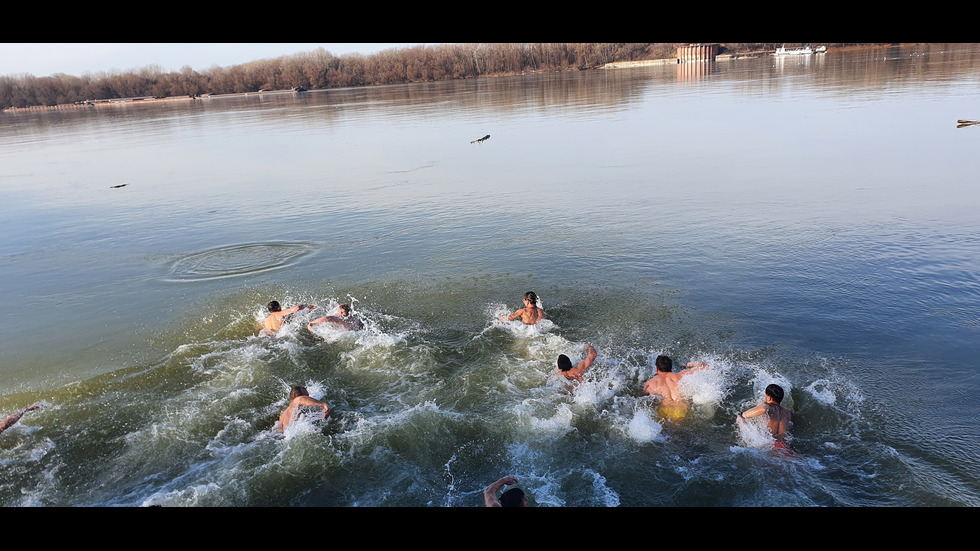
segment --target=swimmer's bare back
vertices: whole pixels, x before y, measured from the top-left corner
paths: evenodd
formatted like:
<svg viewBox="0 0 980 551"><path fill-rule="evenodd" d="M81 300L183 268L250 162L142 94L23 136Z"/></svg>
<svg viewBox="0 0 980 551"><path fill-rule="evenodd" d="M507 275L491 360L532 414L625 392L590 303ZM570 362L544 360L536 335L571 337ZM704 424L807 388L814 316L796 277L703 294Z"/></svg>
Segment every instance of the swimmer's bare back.
<svg viewBox="0 0 980 551"><path fill-rule="evenodd" d="M513 314L505 317L501 316L501 321L512 321L519 318L524 325L533 325L543 319L547 319L547 317L542 309L532 306L515 311Z"/></svg>

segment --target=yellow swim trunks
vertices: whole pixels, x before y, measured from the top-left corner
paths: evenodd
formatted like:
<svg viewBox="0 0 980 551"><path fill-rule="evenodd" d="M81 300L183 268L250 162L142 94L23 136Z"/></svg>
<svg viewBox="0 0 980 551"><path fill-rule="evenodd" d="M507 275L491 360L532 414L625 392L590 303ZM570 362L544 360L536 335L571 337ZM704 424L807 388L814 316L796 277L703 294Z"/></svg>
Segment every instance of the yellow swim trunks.
<svg viewBox="0 0 980 551"><path fill-rule="evenodd" d="M684 418L685 418L688 413L688 407L684 404L661 404L658 409L658 414L663 418L675 421L679 421Z"/></svg>

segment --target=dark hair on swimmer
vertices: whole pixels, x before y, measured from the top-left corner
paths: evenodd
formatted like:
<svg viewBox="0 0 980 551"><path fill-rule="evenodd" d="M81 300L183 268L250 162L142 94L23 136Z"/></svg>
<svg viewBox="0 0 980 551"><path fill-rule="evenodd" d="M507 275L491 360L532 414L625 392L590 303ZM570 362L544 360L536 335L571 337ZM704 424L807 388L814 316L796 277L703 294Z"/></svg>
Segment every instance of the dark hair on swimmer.
<svg viewBox="0 0 980 551"><path fill-rule="evenodd" d="M672 360L668 356L662 355L658 355L655 361L655 364L657 371L666 372L672 372Z"/></svg>
<svg viewBox="0 0 980 551"><path fill-rule="evenodd" d="M765 394L773 399L777 404L782 402L784 395L784 390L779 386L775 384L769 384L765 390Z"/></svg>
<svg viewBox="0 0 980 551"><path fill-rule="evenodd" d="M567 371L571 369L572 365L570 359L565 354L560 354L557 359L557 363L559 370L563 371Z"/></svg>
<svg viewBox="0 0 980 551"><path fill-rule="evenodd" d="M310 396L306 388L301 386L297 386L292 389L290 393L290 401L298 397L303 396Z"/></svg>
<svg viewBox="0 0 980 551"><path fill-rule="evenodd" d="M536 305L538 298L536 294L532 291L529 291L524 294L524 298L528 300L533 304L531 305Z"/></svg>
<svg viewBox="0 0 980 551"><path fill-rule="evenodd" d="M279 302L275 300L269 302L267 306L268 310L271 312L276 312L281 311L281 307Z"/></svg>
<svg viewBox="0 0 980 551"><path fill-rule="evenodd" d="M347 304L340 304L338 308L339 312L343 315L346 316L350 314L350 306Z"/></svg>
<svg viewBox="0 0 980 551"><path fill-rule="evenodd" d="M502 507L522 507L524 504L524 500L525 496L523 491L518 488L511 488L501 494L499 501Z"/></svg>

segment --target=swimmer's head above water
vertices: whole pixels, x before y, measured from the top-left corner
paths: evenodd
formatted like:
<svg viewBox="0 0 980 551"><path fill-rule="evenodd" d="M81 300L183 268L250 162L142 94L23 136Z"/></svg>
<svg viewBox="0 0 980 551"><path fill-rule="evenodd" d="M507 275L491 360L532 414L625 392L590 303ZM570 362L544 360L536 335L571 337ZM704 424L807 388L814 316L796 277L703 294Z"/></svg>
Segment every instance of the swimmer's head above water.
<svg viewBox="0 0 980 551"><path fill-rule="evenodd" d="M274 301L269 302L267 306L269 312L277 312L281 311L281 306L279 302L275 300L272 300Z"/></svg>
<svg viewBox="0 0 980 551"><path fill-rule="evenodd" d="M511 488L501 494L499 500L501 507L527 507L527 497L521 489L517 488Z"/></svg>
<svg viewBox="0 0 980 551"><path fill-rule="evenodd" d="M769 398L776 404L781 404L784 397L784 390L779 385L771 384L766 387L765 392L765 396Z"/></svg>
<svg viewBox="0 0 980 551"><path fill-rule="evenodd" d="M525 293L523 299L529 301L531 306L535 306L537 304L538 298L536 294L532 290Z"/></svg>
<svg viewBox="0 0 980 551"><path fill-rule="evenodd" d="M672 360L668 356L662 355L658 355L655 361L656 370L659 372L672 372Z"/></svg>
<svg viewBox="0 0 980 551"><path fill-rule="evenodd" d="M565 372L569 371L572 367L571 361L569 357L563 354L559 354L557 361L557 364L560 371Z"/></svg>

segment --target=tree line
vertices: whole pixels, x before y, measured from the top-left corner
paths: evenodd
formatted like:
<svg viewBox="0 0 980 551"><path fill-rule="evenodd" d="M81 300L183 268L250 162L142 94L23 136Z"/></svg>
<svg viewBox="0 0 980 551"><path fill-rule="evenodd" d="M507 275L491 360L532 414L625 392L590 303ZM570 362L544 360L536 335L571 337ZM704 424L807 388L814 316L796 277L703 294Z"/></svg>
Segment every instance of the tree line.
<svg viewBox="0 0 980 551"><path fill-rule="evenodd" d="M0 108L62 105L89 101L141 97L199 96L205 94L228 94L299 88L321 89L449 80L540 71L596 68L606 63L674 57L678 43L473 43L465 44L423 45L382 51L371 55L351 54L336 56L323 49L225 67L213 66L207 70L197 71L186 65L178 71L166 72L154 64L135 71L86 73L78 77L61 73L42 77L30 75L0 76ZM751 44L723 45L721 51L746 51L775 48L776 44Z"/></svg>

